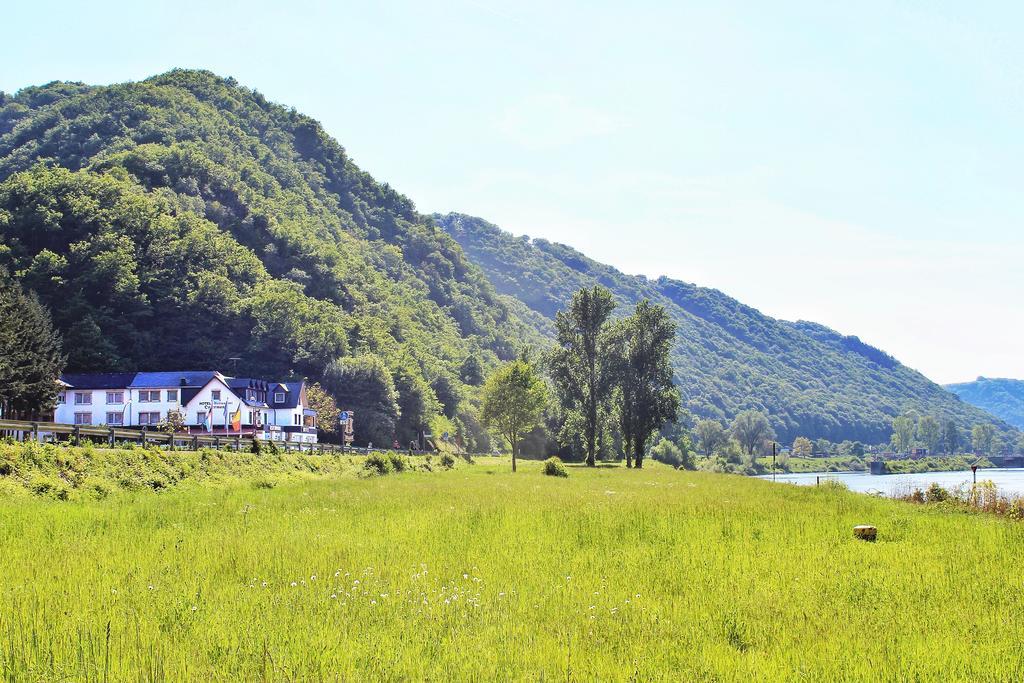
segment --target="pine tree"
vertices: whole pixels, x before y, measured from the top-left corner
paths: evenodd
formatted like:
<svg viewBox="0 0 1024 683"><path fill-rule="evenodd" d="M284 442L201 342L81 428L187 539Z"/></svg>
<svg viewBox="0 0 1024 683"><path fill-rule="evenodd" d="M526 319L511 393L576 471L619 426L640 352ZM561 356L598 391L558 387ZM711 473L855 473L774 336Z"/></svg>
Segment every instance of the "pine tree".
<svg viewBox="0 0 1024 683"><path fill-rule="evenodd" d="M57 381L64 367L65 359L61 352L61 339L53 327L49 313L32 293L26 294L21 288L6 277L6 273L0 272L0 409L5 418L39 419L53 412L58 391Z"/></svg>

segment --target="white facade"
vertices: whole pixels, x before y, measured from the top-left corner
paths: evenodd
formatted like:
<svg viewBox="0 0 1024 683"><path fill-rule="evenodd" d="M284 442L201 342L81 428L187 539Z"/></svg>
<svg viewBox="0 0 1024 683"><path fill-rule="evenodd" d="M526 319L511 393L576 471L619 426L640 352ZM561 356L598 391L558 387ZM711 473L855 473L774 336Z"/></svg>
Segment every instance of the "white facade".
<svg viewBox="0 0 1024 683"><path fill-rule="evenodd" d="M181 412L187 430L197 434L205 432L203 425L208 413L213 434L239 434L228 427L237 411L241 412L241 433L267 439L314 443L317 439L315 415L306 402L305 383L263 383L268 387L265 403L243 388L229 386L230 379L218 373L205 373L208 378L203 386L188 385L185 376L176 384L168 382L178 376L174 373L140 373L136 375L122 373L113 375L72 375L62 388L54 414L54 422L97 426L154 427L174 411ZM161 383L146 384L145 379L154 377L165 379ZM75 378L82 378L80 383L94 388L75 387ZM199 373L189 373L191 380Z"/></svg>

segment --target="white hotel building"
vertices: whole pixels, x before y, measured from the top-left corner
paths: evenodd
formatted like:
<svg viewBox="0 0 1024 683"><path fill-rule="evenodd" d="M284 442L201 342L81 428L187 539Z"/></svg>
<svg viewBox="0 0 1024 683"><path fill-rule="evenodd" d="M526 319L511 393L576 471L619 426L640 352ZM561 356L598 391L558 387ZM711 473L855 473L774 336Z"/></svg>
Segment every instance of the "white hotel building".
<svg viewBox="0 0 1024 683"><path fill-rule="evenodd" d="M269 382L261 379L228 377L214 371L178 371L170 372L64 374L60 377L62 387L54 417L56 423L124 427L153 427L167 418L169 412L176 411L182 414L186 430L192 433L210 433L216 435L251 434L259 438L297 442L317 442L316 413L308 406L305 382ZM232 417L241 410L240 430L231 429ZM205 428L208 416L210 429Z"/></svg>

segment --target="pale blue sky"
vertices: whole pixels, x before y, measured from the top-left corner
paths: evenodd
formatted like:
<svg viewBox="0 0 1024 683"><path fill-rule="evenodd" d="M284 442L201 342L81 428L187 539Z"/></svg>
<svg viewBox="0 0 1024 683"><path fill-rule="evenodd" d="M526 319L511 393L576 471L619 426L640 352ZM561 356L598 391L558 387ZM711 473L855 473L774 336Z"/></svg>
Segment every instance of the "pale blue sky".
<svg viewBox="0 0 1024 683"><path fill-rule="evenodd" d="M482 216L514 232L566 242L627 272L670 276L719 289L778 318L815 320L879 346L940 382L963 381L979 375L1024 377L1022 298L1024 294L1024 172L1024 41L1019 39L1024 9L1019 3L864 2L738 3L566 3L453 0L435 3L199 2L60 2L38 0L5 7L0 54L0 90L64 79L103 83L140 79L176 66L209 68L319 119L362 167L410 196L422 211L460 211Z"/></svg>

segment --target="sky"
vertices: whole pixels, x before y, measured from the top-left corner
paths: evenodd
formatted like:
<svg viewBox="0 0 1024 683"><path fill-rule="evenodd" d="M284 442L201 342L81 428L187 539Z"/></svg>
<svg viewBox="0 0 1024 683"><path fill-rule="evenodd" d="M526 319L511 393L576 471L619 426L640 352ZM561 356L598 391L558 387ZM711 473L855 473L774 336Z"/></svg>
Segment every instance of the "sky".
<svg viewBox="0 0 1024 683"><path fill-rule="evenodd" d="M435 2L140 2L35 0L5 7L0 54L0 91L60 80L100 84L137 80L177 67L206 68L320 120L362 168L406 194L425 212L457 211L482 217L512 232L563 242L628 273L667 276L716 288L777 318L814 320L879 347L938 382L968 381L978 376L1024 378L1024 262L1024 41L1019 40L1024 4L1009 2L565 2L446 0Z"/></svg>

